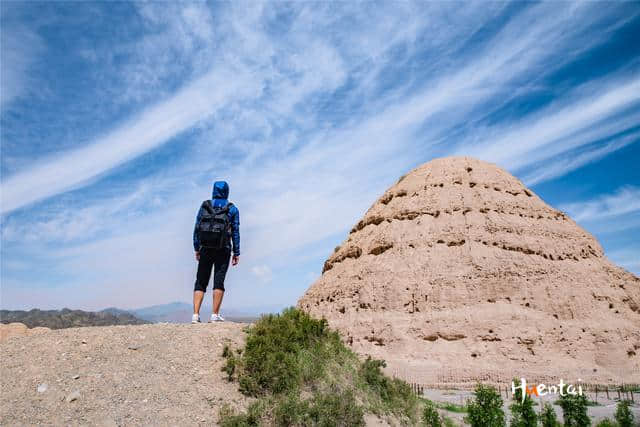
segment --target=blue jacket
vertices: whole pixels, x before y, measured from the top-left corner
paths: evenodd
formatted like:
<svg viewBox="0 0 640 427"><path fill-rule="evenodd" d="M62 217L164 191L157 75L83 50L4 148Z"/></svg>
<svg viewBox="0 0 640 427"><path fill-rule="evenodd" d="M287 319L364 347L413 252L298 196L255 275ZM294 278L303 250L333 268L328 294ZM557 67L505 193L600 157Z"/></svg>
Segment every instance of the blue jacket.
<svg viewBox="0 0 640 427"><path fill-rule="evenodd" d="M233 255L240 256L240 244L239 221L239 211L234 204L229 210L228 215L229 215L232 228L232 233L231 240L233 244ZM224 207L228 202L229 187L226 181L217 181L213 184L212 199L212 205L215 207ZM200 251L200 242L196 231L202 215L203 213L202 205L197 213L193 236L194 251ZM226 248L231 249L231 242L227 242Z"/></svg>

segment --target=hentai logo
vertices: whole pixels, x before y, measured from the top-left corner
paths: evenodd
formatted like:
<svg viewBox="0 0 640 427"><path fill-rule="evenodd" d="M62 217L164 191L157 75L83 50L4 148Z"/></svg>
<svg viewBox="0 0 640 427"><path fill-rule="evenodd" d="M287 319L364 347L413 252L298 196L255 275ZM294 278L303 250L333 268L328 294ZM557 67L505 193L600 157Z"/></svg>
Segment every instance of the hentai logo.
<svg viewBox="0 0 640 427"><path fill-rule="evenodd" d="M582 385L578 383L577 388L574 384L566 384L561 378L558 384L546 385L541 383L528 386L525 378L521 378L520 386L513 381L512 382L512 393L515 394L518 389L522 391L521 395L523 403L526 395L540 397L549 394L558 394L562 396L567 394L572 395L583 395ZM578 379L578 382L582 381Z"/></svg>

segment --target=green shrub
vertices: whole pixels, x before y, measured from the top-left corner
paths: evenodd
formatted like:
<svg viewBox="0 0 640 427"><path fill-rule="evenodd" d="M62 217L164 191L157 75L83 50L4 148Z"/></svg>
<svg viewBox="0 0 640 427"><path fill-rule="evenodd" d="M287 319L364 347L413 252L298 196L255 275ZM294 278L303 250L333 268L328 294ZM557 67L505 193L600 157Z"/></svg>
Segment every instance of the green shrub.
<svg viewBox="0 0 640 427"><path fill-rule="evenodd" d="M385 367L386 363L381 360L376 360L369 357L361 364L358 372L365 389L372 391L381 401L381 411L375 412L393 412L399 414L405 414L411 412L417 402L417 400L409 385L402 380L389 378L382 372L381 368Z"/></svg>
<svg viewBox="0 0 640 427"><path fill-rule="evenodd" d="M325 320L314 319L302 311L290 308L279 314L264 316L252 326L244 330L247 334L244 348L235 355L231 349L224 351L226 362L222 369L230 380L237 379L240 392L258 398L259 406L252 405L245 414L223 413L225 425L254 425L257 421L269 425L329 426L338 425L364 425L364 413L393 414L399 417L402 423L415 425L418 421L419 413L418 400L406 382L385 376L381 370L385 365L384 361L369 359L362 361L343 344L338 333L329 329Z"/></svg>
<svg viewBox="0 0 640 427"><path fill-rule="evenodd" d="M536 413L534 409L534 403L532 398L528 394L524 393L524 401L523 398L523 390L519 387L513 395L513 403L509 406L512 416L510 423L510 427L536 427L538 422Z"/></svg>
<svg viewBox="0 0 640 427"><path fill-rule="evenodd" d="M225 344L223 348L222 355L223 358L226 358L232 355L232 353L228 344Z"/></svg>
<svg viewBox="0 0 640 427"><path fill-rule="evenodd" d="M631 402L628 400L621 400L617 405L615 414L615 418L620 427L634 427L634 416L630 409Z"/></svg>
<svg viewBox="0 0 640 427"><path fill-rule="evenodd" d="M505 426L505 420L504 413L502 409L503 401L499 394L494 387L478 384L475 389L475 398L468 406L468 414L465 418L465 422L469 423L473 427L501 427Z"/></svg>
<svg viewBox="0 0 640 427"><path fill-rule="evenodd" d="M232 355L229 355L225 363L226 364L222 367L222 371L226 373L228 381L233 381L233 377L235 372L236 366L238 362L236 358Z"/></svg>
<svg viewBox="0 0 640 427"><path fill-rule="evenodd" d="M235 411L227 404L222 407L219 412L219 425L222 427L252 427L261 425L260 421L263 416L265 408L263 402L257 401L250 405L247 411L241 414L235 414Z"/></svg>
<svg viewBox="0 0 640 427"><path fill-rule="evenodd" d="M255 396L269 392L276 394L294 390L304 382L313 380L321 375L330 355L341 352L344 348L337 333L329 330L326 321L314 319L302 311L290 308L284 310L282 314L272 314L264 316L249 329L245 346L242 356L243 371L240 378L243 393Z"/></svg>
<svg viewBox="0 0 640 427"><path fill-rule="evenodd" d="M365 425L364 418L364 411L357 403L354 394L350 390L342 393L333 392L316 394L313 399L310 411L311 418L314 426L352 426L356 427Z"/></svg>
<svg viewBox="0 0 640 427"><path fill-rule="evenodd" d="M587 427L592 424L587 412L588 402L585 395L574 395L566 393L567 394L562 395L557 402L563 411L564 427Z"/></svg>
<svg viewBox="0 0 640 427"><path fill-rule="evenodd" d="M435 405L431 401L427 401L424 408L422 418L422 422L424 426L429 427L442 427L442 422L441 418L436 409Z"/></svg>
<svg viewBox="0 0 640 427"><path fill-rule="evenodd" d="M539 417L542 427L555 427L559 426L557 419L556 413L553 407L550 403L545 403L542 408L542 410Z"/></svg>
<svg viewBox="0 0 640 427"><path fill-rule="evenodd" d="M274 420L276 425L281 426L289 426L293 425L302 426L311 424L311 421L309 417L310 411L310 407L308 401L300 402L298 394L292 394L287 396L279 402L274 409Z"/></svg>

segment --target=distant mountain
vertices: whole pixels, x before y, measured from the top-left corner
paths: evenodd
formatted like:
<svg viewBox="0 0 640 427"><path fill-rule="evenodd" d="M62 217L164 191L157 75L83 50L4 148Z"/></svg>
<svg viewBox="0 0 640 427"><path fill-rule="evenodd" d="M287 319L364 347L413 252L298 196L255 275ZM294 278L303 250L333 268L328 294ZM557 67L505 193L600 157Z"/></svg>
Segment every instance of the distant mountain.
<svg viewBox="0 0 640 427"><path fill-rule="evenodd" d="M65 308L61 310L44 310L34 309L27 311L17 310L19 311L0 310L0 323L7 323L20 322L30 328L39 327L47 327L51 329L60 329L73 327L94 326L125 325L135 325L144 324L150 322L139 318L129 312L113 308L97 312L90 312L79 310L72 310Z"/></svg>
<svg viewBox="0 0 640 427"><path fill-rule="evenodd" d="M183 323L191 320L192 310L192 304L178 301L166 304L156 305L136 309L124 310L116 308L108 308L102 311L116 314L121 313L130 313L138 318L155 323L161 322L174 323ZM262 306L260 307L252 307L240 310L237 309L223 310L223 314L228 320L240 322L251 322L257 320L262 313L279 312L282 307L278 306ZM205 302L202 307L201 315L204 320L211 311L211 305L209 300L209 303Z"/></svg>

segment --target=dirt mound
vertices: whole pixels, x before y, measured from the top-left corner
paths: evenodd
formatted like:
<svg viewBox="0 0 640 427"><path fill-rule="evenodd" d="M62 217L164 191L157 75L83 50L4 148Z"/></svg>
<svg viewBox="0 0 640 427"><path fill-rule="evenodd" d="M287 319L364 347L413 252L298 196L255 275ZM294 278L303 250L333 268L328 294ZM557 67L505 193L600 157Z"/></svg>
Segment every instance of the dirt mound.
<svg viewBox="0 0 640 427"><path fill-rule="evenodd" d="M21 336L38 334L43 333L50 331L50 329L45 327L41 327L29 328L22 323L14 322L15 323L4 324L0 323L0 342L1 342L13 336Z"/></svg>
<svg viewBox="0 0 640 427"><path fill-rule="evenodd" d="M476 381L503 382L515 377L592 382L640 382L640 279L608 261L596 239L563 213L552 208L513 176L494 165L464 157L436 159L411 171L381 196L324 264L323 273L298 302L298 306L314 315L327 317L331 326L339 329L357 352L387 359L390 371L410 381L426 383L446 383Z"/></svg>
<svg viewBox="0 0 640 427"><path fill-rule="evenodd" d="M244 410L248 399L238 392L238 384L227 382L221 368L225 362L221 355L225 342L234 347L242 346L245 335L242 331L244 324L226 322L213 324L162 324L131 326L90 327L53 330L43 334L10 337L0 344L0 378L1 384L0 425L76 425L210 425L217 419L219 408L225 403Z"/></svg>

